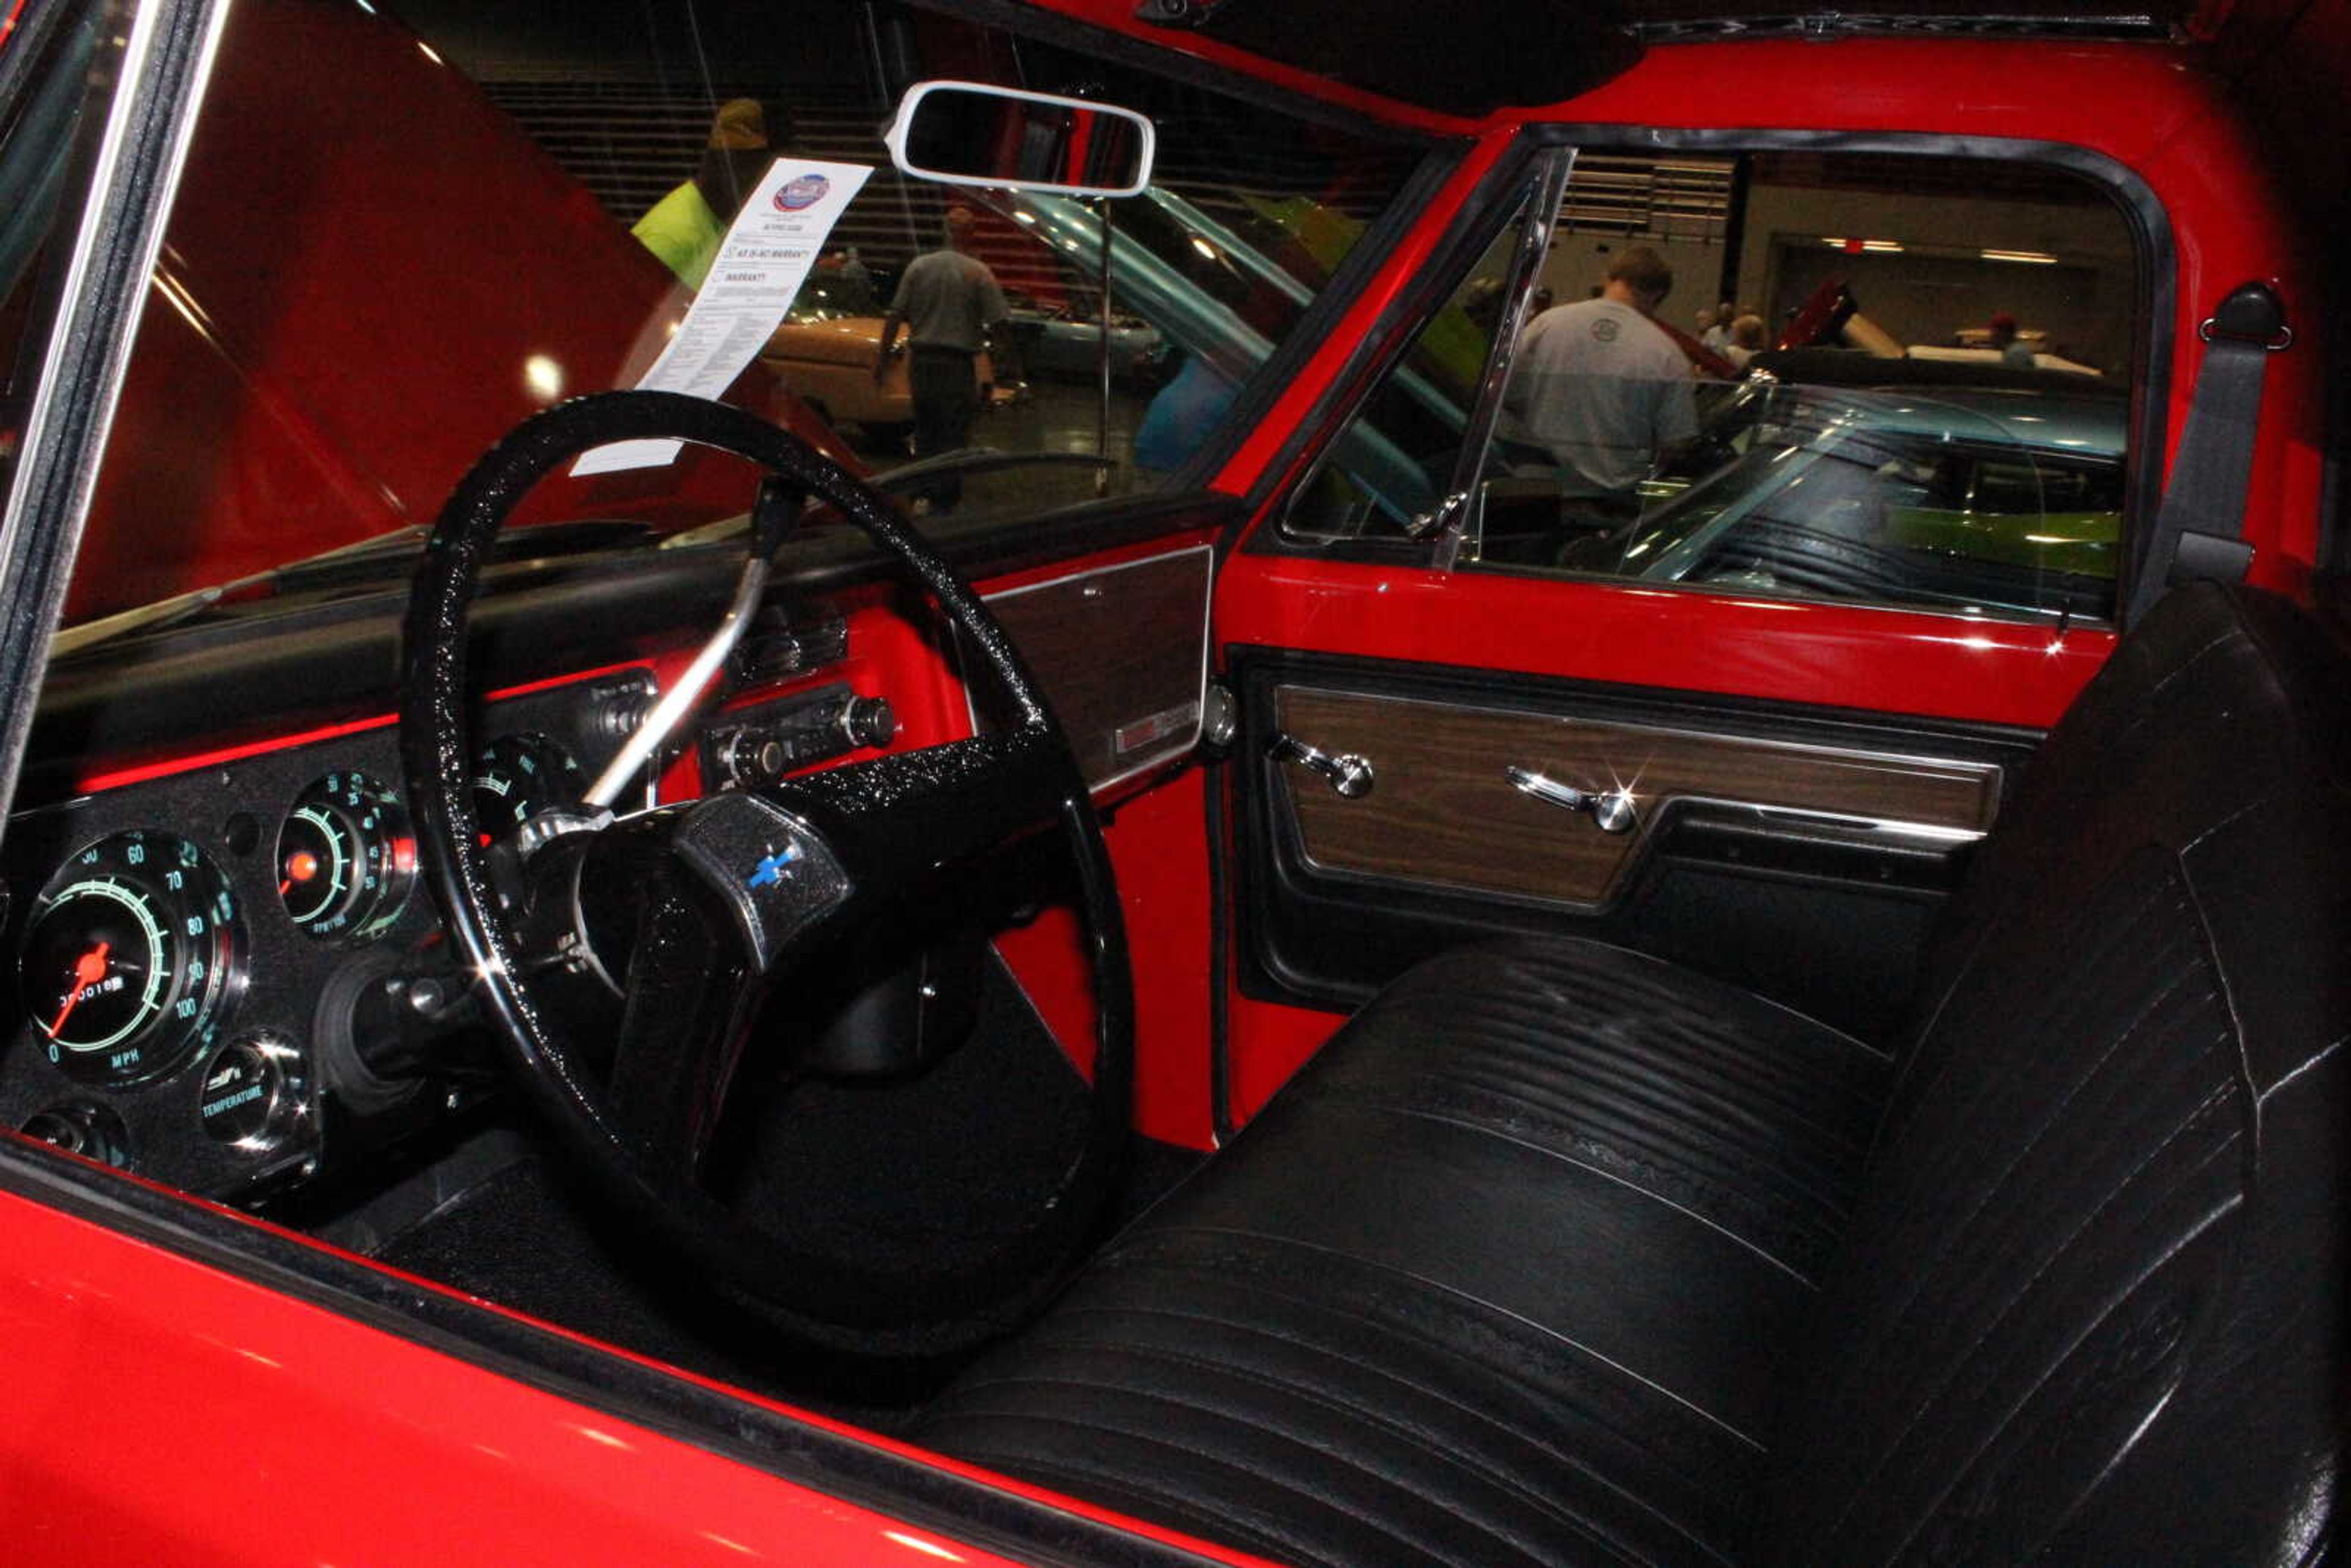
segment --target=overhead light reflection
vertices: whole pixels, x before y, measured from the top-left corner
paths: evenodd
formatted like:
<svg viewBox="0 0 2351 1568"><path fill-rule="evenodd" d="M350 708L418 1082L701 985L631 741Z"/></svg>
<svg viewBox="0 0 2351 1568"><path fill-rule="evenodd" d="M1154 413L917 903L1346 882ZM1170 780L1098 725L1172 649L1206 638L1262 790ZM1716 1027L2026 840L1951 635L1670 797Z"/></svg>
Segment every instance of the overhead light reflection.
<svg viewBox="0 0 2351 1568"><path fill-rule="evenodd" d="M920 1552L946 1561L960 1563L967 1560L961 1554L937 1543L899 1531L892 1530L883 1531L883 1538Z"/></svg>
<svg viewBox="0 0 2351 1568"><path fill-rule="evenodd" d="M551 357L542 354L535 354L527 358L524 366L524 380L530 392L543 401L550 403L561 398L564 382L561 367Z"/></svg>

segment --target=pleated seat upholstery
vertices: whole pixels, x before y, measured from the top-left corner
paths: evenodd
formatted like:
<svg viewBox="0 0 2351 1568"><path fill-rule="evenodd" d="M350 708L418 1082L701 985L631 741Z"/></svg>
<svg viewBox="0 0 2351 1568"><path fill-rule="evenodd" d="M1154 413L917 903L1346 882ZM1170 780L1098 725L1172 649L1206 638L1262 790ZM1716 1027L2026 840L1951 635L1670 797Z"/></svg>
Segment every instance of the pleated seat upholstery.
<svg viewBox="0 0 2351 1568"><path fill-rule="evenodd" d="M1110 1245L1037 1326L956 1381L917 1435L939 1449L1278 1561L1303 1563L2303 1562L2330 1530L2344 1414L2346 1040L2351 1037L2351 802L2345 786L2350 679L2337 653L2290 608L2257 594L2203 587L2173 593L2054 733L1949 915L1916 1019L1891 1060L1820 1024L1686 969L1589 942L1520 942L1459 950L1416 968L1345 1028L1228 1149Z"/></svg>

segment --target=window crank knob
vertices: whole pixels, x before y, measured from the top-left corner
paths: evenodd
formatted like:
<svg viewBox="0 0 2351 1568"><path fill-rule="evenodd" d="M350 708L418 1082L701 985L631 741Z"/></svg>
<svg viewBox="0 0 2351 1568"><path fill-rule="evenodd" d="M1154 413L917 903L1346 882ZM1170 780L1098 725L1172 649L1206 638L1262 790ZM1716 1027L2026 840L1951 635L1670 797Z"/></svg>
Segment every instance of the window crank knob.
<svg viewBox="0 0 2351 1568"><path fill-rule="evenodd" d="M1354 753L1333 756L1286 734L1277 734L1269 744L1268 755L1278 762L1295 763L1323 778L1339 795L1348 800L1358 799L1369 794L1374 784L1374 769L1370 760Z"/></svg>

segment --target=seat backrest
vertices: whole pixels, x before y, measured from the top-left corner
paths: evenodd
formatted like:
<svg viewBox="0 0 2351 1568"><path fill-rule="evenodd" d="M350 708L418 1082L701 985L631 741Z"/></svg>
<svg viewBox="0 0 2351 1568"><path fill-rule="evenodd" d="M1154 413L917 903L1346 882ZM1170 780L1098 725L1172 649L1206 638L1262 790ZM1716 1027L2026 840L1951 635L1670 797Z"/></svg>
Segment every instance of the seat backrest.
<svg viewBox="0 0 2351 1568"><path fill-rule="evenodd" d="M1757 1555L1787 1563L2299 1562L2329 1528L2345 1422L2346 1117L2351 1089L2351 672L2341 652L2293 606L2252 591L2202 585L2177 591L2128 638L2048 741L1955 904L1876 1144L1864 1197L1792 1375Z"/></svg>

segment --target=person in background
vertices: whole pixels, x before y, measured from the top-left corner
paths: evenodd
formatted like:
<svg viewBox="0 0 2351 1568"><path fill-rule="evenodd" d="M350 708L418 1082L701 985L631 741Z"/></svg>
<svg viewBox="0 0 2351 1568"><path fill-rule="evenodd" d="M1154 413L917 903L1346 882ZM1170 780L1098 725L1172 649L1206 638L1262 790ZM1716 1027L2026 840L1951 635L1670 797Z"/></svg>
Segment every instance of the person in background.
<svg viewBox="0 0 2351 1568"><path fill-rule="evenodd" d="M795 134L789 112L746 97L724 102L716 113L696 172L664 196L633 225L631 233L666 265L688 288L699 289L733 220L779 151L791 151Z"/></svg>
<svg viewBox="0 0 2351 1568"><path fill-rule="evenodd" d="M1563 500L1578 510L1627 522L1639 515L1638 486L1667 448L1692 440L1698 433L1689 364L1677 345L1653 320L1674 285L1672 269L1653 248L1631 247L1615 256L1599 298L1546 310L1531 321L1521 337L1510 382L1504 395L1501 436L1505 447L1543 448L1555 465Z"/></svg>
<svg viewBox="0 0 2351 1568"><path fill-rule="evenodd" d="M857 246L850 245L839 251L841 281L851 298L858 302L855 308L861 311L870 311L878 301L872 273L862 262Z"/></svg>
<svg viewBox="0 0 2351 1568"><path fill-rule="evenodd" d="M1722 301L1712 310L1710 321L1702 327L1699 336L1702 344L1715 352L1729 357L1726 351L1732 340L1731 330L1739 310L1730 301ZM1701 318L1707 317L1710 313L1702 311Z"/></svg>
<svg viewBox="0 0 2351 1568"><path fill-rule="evenodd" d="M1718 335L1720 324L1716 307L1709 306L1698 308L1694 318L1694 334L1702 344L1719 351L1714 340Z"/></svg>
<svg viewBox="0 0 2351 1568"><path fill-rule="evenodd" d="M1729 341L1720 351L1732 364L1742 370L1767 344L1765 323L1759 314L1748 313L1738 316L1731 324Z"/></svg>
<svg viewBox="0 0 2351 1568"><path fill-rule="evenodd" d="M2033 351L2019 339L2019 327L2016 318L2009 312L2001 311L1993 314L1989 322L1990 346L2000 353L2002 364L2012 368L2033 369L2038 365Z"/></svg>
<svg viewBox="0 0 2351 1568"><path fill-rule="evenodd" d="M915 257L902 275L883 321L873 372L877 383L885 381L903 323L909 341L908 378L914 418L914 452L918 460L967 445L971 424L981 406L976 361L984 349L992 349L997 375L1008 382L1020 380L1008 326L1009 306L992 271L969 250L977 215L960 203L948 209L943 246ZM935 513L952 510L961 497L961 477L951 474L934 479L919 495Z"/></svg>

